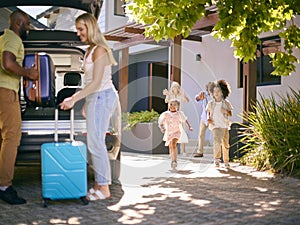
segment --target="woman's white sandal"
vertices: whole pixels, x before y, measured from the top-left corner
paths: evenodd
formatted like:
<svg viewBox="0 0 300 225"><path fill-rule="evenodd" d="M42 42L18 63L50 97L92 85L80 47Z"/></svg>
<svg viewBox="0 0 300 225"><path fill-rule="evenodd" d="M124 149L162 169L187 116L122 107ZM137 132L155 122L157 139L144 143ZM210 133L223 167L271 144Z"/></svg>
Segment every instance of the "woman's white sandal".
<svg viewBox="0 0 300 225"><path fill-rule="evenodd" d="M93 188L89 189L88 195L89 194L94 194L95 193L95 189Z"/></svg>
<svg viewBox="0 0 300 225"><path fill-rule="evenodd" d="M95 201L99 200L110 199L111 197L112 196L107 197L106 198L100 190L96 190L92 188L89 191L88 195L87 197L89 201Z"/></svg>

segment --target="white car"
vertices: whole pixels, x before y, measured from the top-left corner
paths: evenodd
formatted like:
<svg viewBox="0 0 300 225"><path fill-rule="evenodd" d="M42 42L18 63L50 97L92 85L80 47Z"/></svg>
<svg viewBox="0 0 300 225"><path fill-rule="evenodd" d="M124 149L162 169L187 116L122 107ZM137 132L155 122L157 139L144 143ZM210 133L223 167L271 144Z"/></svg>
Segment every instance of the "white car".
<svg viewBox="0 0 300 225"><path fill-rule="evenodd" d="M81 69L85 46L80 41L75 32L69 31L50 29L31 17L31 26L35 26L36 30L31 30L27 38L24 42L25 54L33 54L37 52L49 55L53 61L55 77L55 86L52 91L53 98L56 98L57 94L62 88L66 88L67 83L64 84L64 79L66 74L71 73L76 74L80 77L84 76L83 72ZM29 102L24 99L23 89L20 94L22 113L22 137L17 156L17 165L24 164L40 163L40 156L41 144L48 142L53 142L54 123L55 125L54 116L55 106L51 106L42 107ZM92 13L98 17L100 10L102 1L98 0L65 1L31 0L10 0L10 1L0 1L0 7L1 21L6 15L7 21L10 13L18 6L39 6L68 7L78 9ZM106 140L107 149L110 158L112 170L112 177L113 181L117 181L120 175L120 145L121 125L120 110L113 117L110 127L107 133ZM86 124L81 111L82 101L74 107L75 116L74 123L74 139L86 142ZM60 111L59 116L58 128L59 134L59 141L66 141L69 137L70 130L69 111ZM70 88L82 88L80 80ZM0 32L4 30L5 25L0 24ZM60 10L55 12L59 14Z"/></svg>

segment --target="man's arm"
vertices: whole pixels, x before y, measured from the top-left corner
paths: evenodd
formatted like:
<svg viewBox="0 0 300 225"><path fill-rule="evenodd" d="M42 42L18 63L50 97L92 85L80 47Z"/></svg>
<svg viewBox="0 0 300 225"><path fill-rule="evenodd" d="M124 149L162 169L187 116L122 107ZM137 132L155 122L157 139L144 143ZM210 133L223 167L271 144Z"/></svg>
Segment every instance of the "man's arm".
<svg viewBox="0 0 300 225"><path fill-rule="evenodd" d="M3 69L11 73L15 74L19 76L23 76L27 78L32 80L36 80L38 77L38 71L33 67L29 69L22 67L18 64L16 60L16 56L12 53L8 51L4 51L2 57L2 65Z"/></svg>

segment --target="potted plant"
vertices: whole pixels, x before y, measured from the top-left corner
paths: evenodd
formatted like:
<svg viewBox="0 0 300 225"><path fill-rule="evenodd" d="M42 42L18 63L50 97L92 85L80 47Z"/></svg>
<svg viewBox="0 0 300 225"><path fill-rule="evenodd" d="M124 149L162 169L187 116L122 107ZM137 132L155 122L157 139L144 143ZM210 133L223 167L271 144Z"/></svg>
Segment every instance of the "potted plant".
<svg viewBox="0 0 300 225"><path fill-rule="evenodd" d="M134 112L130 113L130 112L123 113L122 116L122 121L125 125L123 128L123 130L130 130L139 123L146 123L153 122L157 122L157 121L159 117L159 113L152 109L151 111L145 110L147 111Z"/></svg>
<svg viewBox="0 0 300 225"><path fill-rule="evenodd" d="M151 111L147 110L138 112L131 112L133 113L127 112L122 114L123 129L122 130L122 148L121 146L122 151L133 152L156 154L168 154L168 149L164 145L163 140L162 142L163 135L160 130L157 122L160 114L152 109Z"/></svg>

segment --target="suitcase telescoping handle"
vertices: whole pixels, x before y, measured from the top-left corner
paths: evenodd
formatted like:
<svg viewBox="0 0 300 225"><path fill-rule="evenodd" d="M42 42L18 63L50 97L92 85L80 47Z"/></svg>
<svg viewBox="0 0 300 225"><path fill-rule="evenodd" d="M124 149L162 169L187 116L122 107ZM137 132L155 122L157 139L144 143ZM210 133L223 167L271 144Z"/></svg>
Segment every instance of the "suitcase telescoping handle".
<svg viewBox="0 0 300 225"><path fill-rule="evenodd" d="M70 141L73 142L74 140L74 111L73 107L70 111ZM54 141L57 142L58 142L58 119L59 109L57 108L55 108L55 126Z"/></svg>
<svg viewBox="0 0 300 225"><path fill-rule="evenodd" d="M41 73L40 66L40 57L39 53L35 53L35 66L38 71L38 79L34 81L33 81L35 85L35 101L40 104L42 103L41 96L41 76L40 71Z"/></svg>

